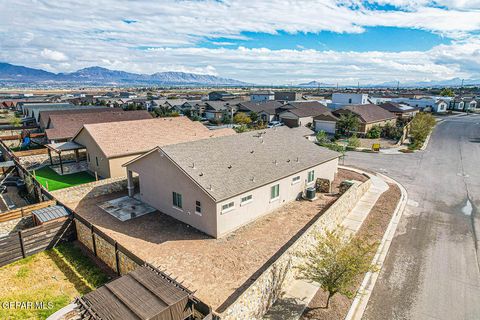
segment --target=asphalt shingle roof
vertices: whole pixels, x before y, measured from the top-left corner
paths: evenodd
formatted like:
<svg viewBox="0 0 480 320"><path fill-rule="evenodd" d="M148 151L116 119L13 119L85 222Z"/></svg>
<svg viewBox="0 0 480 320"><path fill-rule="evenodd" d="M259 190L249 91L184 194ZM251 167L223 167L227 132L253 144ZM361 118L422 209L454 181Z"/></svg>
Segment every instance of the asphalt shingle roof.
<svg viewBox="0 0 480 320"><path fill-rule="evenodd" d="M325 113L329 111L328 107L316 101L313 101L309 102L292 102L287 105L290 105L294 107L292 109L288 109L288 111L294 114L300 118L305 117L312 117Z"/></svg>
<svg viewBox="0 0 480 320"><path fill-rule="evenodd" d="M111 112L94 112L78 113L58 114L50 115L50 125L52 128L45 130L48 139L51 140L70 139L86 124L103 123L134 120L148 119L152 119L152 116L146 110L128 111L122 111L118 109L111 109Z"/></svg>
<svg viewBox="0 0 480 320"><path fill-rule="evenodd" d="M85 106L83 106L84 108L77 109L57 110L40 111L39 114L39 123L42 128L47 128L49 120L50 120L50 116L56 114L71 114L78 113L101 112L108 112L117 110L118 111L120 109L115 109L107 107Z"/></svg>
<svg viewBox="0 0 480 320"><path fill-rule="evenodd" d="M334 113L344 113L346 110L352 112L360 117L360 120L366 123L378 122L379 121L391 119L395 119L396 117L394 114L374 104L365 104L361 105L350 105L343 108L335 111Z"/></svg>
<svg viewBox="0 0 480 320"><path fill-rule="evenodd" d="M214 199L220 201L256 188L320 164L338 157L340 154L317 145L307 140L301 132L285 127L276 128L250 132L235 135L165 146L160 148L168 157L180 167Z"/></svg>
<svg viewBox="0 0 480 320"><path fill-rule="evenodd" d="M185 117L170 117L168 118L161 118L93 124L85 124L82 130L86 130L95 141L107 158L113 158L128 155L132 155L148 151L156 147L171 144L227 135L235 134L234 130L229 128L214 130L210 130L198 121L192 121Z"/></svg>
<svg viewBox="0 0 480 320"><path fill-rule="evenodd" d="M284 105L283 104L283 103L278 101L272 100L271 101L263 102L243 102L239 103L239 106L242 106L242 110L245 109L258 113L263 111L269 114L274 114L276 113L276 109Z"/></svg>

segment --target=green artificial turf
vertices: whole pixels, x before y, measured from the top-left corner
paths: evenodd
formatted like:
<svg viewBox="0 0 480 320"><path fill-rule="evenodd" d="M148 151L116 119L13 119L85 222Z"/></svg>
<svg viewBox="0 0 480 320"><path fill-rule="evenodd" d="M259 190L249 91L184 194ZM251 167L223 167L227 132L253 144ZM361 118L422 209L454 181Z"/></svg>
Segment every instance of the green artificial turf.
<svg viewBox="0 0 480 320"><path fill-rule="evenodd" d="M94 177L86 172L80 172L71 174L63 175L58 175L55 171L48 167L44 167L38 170L35 170L35 175L37 180L46 188L50 191L66 188L73 186L90 182L95 181ZM46 186L48 181L48 187Z"/></svg>

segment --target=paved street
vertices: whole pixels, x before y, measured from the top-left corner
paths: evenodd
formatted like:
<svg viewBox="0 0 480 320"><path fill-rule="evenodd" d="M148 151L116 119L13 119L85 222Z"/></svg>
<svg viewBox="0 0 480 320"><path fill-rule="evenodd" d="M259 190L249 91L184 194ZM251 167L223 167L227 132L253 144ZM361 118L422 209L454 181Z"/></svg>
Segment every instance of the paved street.
<svg viewBox="0 0 480 320"><path fill-rule="evenodd" d="M480 319L480 277L477 239L480 235L480 115L463 116L447 118L437 126L426 150L413 154L392 155L349 152L345 160L345 164L370 169L387 174L404 185L409 194L409 201L363 319Z"/></svg>

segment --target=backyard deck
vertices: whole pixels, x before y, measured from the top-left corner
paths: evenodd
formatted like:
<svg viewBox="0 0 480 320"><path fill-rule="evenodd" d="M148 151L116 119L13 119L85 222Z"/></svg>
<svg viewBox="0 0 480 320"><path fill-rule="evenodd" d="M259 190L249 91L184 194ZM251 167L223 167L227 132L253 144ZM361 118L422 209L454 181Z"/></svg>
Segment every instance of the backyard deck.
<svg viewBox="0 0 480 320"><path fill-rule="evenodd" d="M196 292L196 296L217 310L229 305L256 277L269 263L272 258L316 217L320 215L337 198L332 196L322 196L314 202L303 201L299 202L292 202L221 239L214 239L185 224L157 211L125 222L120 221L100 208L97 204L124 196L126 193L117 193L68 204L73 209L81 216L91 222L139 257L183 280L189 289Z"/></svg>

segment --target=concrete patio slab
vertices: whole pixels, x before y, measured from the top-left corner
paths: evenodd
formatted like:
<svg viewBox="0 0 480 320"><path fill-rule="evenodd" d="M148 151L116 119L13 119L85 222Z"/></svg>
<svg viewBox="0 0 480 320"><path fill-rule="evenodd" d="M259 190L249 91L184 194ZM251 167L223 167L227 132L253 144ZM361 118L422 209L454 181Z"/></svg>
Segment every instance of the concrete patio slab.
<svg viewBox="0 0 480 320"><path fill-rule="evenodd" d="M124 196L119 198L110 200L97 205L101 208L108 213L121 221L126 221L146 214L151 213L156 211L156 209L134 198L128 196Z"/></svg>

